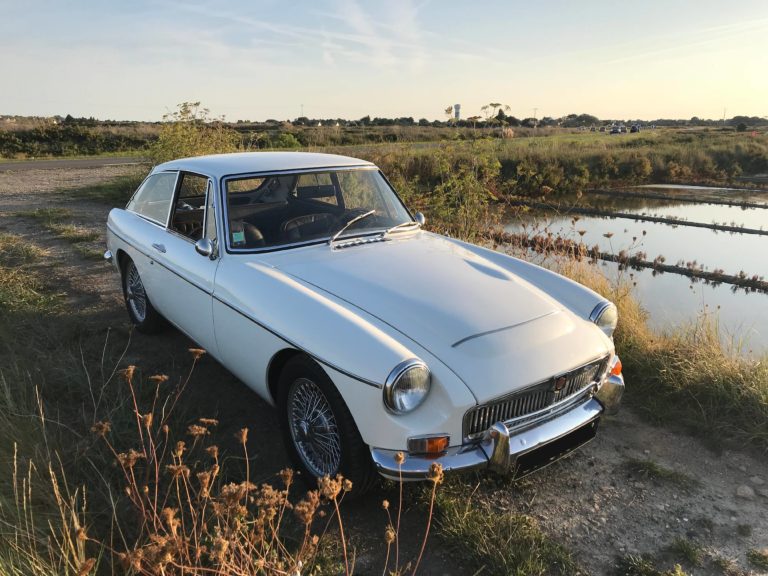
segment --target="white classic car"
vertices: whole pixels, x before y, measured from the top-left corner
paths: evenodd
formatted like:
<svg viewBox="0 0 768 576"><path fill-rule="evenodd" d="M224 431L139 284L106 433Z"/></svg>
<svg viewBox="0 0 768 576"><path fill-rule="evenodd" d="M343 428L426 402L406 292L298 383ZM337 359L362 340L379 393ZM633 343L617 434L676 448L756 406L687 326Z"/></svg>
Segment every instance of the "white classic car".
<svg viewBox="0 0 768 576"><path fill-rule="evenodd" d="M109 212L106 257L120 273L129 317L139 331L154 332L167 320L190 337L279 411L285 443L296 464L309 478L341 473L362 490L379 474L390 479L425 479L433 462L441 463L445 471L491 467L520 477L559 458L593 438L602 414L617 410L625 386L611 336L618 320L615 306L591 290L545 269L488 249L421 230L423 215L411 215L377 167L360 159L316 153L258 152L181 159L156 166L124 208Z"/></svg>

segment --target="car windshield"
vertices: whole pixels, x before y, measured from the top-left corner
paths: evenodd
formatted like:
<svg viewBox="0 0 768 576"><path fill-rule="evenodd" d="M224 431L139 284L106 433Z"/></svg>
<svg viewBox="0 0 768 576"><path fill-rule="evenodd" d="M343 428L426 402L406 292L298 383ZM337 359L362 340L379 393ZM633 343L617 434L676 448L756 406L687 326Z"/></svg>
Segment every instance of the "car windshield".
<svg viewBox="0 0 768 576"><path fill-rule="evenodd" d="M339 238L383 231L413 221L397 196L377 169L349 169L284 175L239 176L227 178L224 183L227 211L229 247L236 250L248 250L279 247L292 244L328 240L340 232ZM349 224L354 219L370 211L374 212Z"/></svg>

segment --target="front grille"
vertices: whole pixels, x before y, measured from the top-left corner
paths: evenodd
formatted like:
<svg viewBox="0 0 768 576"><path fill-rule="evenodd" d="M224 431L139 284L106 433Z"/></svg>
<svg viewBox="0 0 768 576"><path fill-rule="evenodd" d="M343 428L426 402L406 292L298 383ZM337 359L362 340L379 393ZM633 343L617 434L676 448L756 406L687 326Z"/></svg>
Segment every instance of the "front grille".
<svg viewBox="0 0 768 576"><path fill-rule="evenodd" d="M599 378L607 366L608 358L606 357L585 365L565 374L559 375L515 393L507 395L469 410L464 417L463 428L464 438L471 440L476 439L495 423L517 419L515 425L523 424L537 417L536 413L577 394ZM560 390L556 390L556 384L559 380L562 386ZM524 417L531 414L529 420ZM565 378L564 384L560 379Z"/></svg>

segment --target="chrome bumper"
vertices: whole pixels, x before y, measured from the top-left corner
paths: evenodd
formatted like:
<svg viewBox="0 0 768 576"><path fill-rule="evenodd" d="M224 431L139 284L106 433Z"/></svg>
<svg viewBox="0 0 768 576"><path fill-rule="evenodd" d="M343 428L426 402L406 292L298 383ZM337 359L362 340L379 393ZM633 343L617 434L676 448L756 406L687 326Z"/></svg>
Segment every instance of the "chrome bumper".
<svg viewBox="0 0 768 576"><path fill-rule="evenodd" d="M538 469L556 460L584 443L593 436L604 408L596 399L591 398L585 402L542 423L538 423L527 429L511 432L502 422L495 423L486 434L482 441L474 444L450 448L444 454L434 457L406 455L405 461L399 467L395 460L397 451L377 449L371 449L373 460L379 472L383 477L394 480L421 480L427 477L432 463L440 463L445 472L486 468L501 472L512 472L519 477L532 470L522 470L522 457L572 434L583 431L588 439L562 452L554 454L548 461L533 469Z"/></svg>
<svg viewBox="0 0 768 576"><path fill-rule="evenodd" d="M437 456L421 456L406 454L404 462L398 466L396 459L398 451L372 448L371 452L374 463L382 477L394 480L423 480L428 476L431 464L435 462L440 463L445 472L488 468L498 472L511 473L516 477L521 477L555 461L586 443L594 437L600 418L604 414L613 414L618 411L624 389L624 381L622 375L609 375L598 389L584 401L559 413L544 421L537 421L529 426L511 430L502 422L498 422L489 429L482 440L476 443L450 448L444 453Z"/></svg>

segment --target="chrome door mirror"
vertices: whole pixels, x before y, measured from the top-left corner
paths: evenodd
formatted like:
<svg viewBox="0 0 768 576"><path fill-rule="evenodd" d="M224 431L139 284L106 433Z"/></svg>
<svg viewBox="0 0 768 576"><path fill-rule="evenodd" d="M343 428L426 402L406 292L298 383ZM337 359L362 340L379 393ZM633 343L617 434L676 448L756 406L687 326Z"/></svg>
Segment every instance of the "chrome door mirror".
<svg viewBox="0 0 768 576"><path fill-rule="evenodd" d="M421 212L417 212L414 216L415 221L421 226L423 227L424 226L426 221L425 217Z"/></svg>
<svg viewBox="0 0 768 576"><path fill-rule="evenodd" d="M213 243L210 239L206 238L202 238L197 240L195 244L195 248L196 252L202 256L207 257L211 259L215 258L214 252L215 248Z"/></svg>

